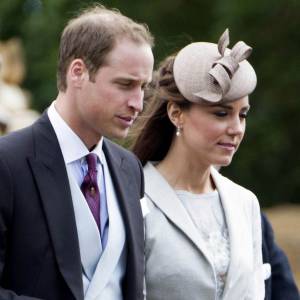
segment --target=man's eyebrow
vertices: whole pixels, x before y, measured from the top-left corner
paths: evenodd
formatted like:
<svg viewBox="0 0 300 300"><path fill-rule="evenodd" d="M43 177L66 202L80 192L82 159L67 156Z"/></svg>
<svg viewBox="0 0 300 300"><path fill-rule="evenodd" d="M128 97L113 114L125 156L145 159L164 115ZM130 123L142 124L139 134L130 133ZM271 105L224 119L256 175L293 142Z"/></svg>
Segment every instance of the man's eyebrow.
<svg viewBox="0 0 300 300"><path fill-rule="evenodd" d="M140 77L136 75L126 74L118 74L116 77L116 79L121 79L128 80L139 81L140 79Z"/></svg>
<svg viewBox="0 0 300 300"><path fill-rule="evenodd" d="M151 82L150 78L149 81L147 78L143 79L133 76L129 76L131 75L127 76L120 76L115 78L114 81L117 82L132 82L132 83L136 82L140 82L145 85L149 85Z"/></svg>

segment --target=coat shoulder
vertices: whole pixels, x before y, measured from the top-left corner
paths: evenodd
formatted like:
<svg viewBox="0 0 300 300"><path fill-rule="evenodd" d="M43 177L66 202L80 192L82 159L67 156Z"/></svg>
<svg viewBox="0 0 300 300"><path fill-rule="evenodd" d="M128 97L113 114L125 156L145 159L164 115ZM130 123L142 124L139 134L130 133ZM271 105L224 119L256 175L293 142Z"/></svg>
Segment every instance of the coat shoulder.
<svg viewBox="0 0 300 300"><path fill-rule="evenodd" d="M242 186L221 174L218 171L214 170L215 171L212 171L214 179L215 178L222 183L222 185L226 186L226 187L236 191L237 192L242 195L246 196L245 198L249 199L247 198L257 199L256 195L250 190Z"/></svg>

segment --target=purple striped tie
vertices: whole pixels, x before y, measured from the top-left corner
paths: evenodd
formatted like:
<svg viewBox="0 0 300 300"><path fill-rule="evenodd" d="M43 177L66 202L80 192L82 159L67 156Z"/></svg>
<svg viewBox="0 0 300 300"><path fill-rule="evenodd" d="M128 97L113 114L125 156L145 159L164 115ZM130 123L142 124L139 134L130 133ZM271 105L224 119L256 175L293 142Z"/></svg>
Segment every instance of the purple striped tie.
<svg viewBox="0 0 300 300"><path fill-rule="evenodd" d="M91 153L86 156L86 159L88 167L88 171L84 178L83 183L82 181L81 188L82 192L85 197L89 207L92 213L96 223L98 227L99 230L100 228L100 195L98 186L97 181L97 155L93 153Z"/></svg>

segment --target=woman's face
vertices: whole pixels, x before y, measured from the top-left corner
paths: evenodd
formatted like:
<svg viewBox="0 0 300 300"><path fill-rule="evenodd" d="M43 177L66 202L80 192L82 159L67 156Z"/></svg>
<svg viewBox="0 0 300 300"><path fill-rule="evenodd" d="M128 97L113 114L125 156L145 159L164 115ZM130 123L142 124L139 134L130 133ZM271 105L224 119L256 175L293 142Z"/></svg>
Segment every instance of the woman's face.
<svg viewBox="0 0 300 300"><path fill-rule="evenodd" d="M181 117L182 133L180 137L181 141L191 157L195 157L200 160L202 164L209 166L214 165L224 166L229 165L243 138L246 124L246 117L250 107L249 105L248 96L232 102L218 103L193 104L188 110L183 111Z"/></svg>

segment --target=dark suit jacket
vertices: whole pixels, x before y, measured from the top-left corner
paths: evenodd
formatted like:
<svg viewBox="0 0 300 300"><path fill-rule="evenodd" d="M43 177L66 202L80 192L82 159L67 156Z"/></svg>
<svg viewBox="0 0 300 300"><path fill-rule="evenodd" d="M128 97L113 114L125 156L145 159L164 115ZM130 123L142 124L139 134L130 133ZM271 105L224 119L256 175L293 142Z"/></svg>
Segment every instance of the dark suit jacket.
<svg viewBox="0 0 300 300"><path fill-rule="evenodd" d="M32 126L4 137L0 138L0 299L22 300L35 298L57 300L83 300L83 294L82 273L77 233L74 213L70 190L65 165L57 138L46 113ZM143 299L142 293L144 269L143 254L143 223L139 200L143 195L143 177L141 165L132 154L120 147L105 139L103 144L103 148L108 164L118 199L125 226L128 251L126 272L123 284L123 294L125 300L138 300Z"/></svg>
<svg viewBox="0 0 300 300"><path fill-rule="evenodd" d="M262 214L262 221L263 243L263 262L271 264L271 271L272 273L271 278L266 281L266 300L300 300L299 293L293 277L287 257L284 253L278 246L275 242L274 237L273 231L271 225L264 214Z"/></svg>

